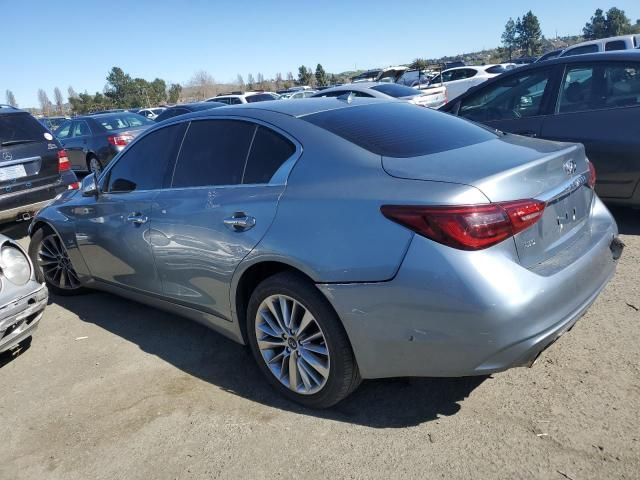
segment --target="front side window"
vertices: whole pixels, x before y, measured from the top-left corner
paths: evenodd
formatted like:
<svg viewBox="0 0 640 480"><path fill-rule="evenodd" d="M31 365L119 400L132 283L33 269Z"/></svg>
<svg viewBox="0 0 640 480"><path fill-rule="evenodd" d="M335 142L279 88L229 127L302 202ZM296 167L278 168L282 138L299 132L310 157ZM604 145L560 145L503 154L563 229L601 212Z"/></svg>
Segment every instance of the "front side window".
<svg viewBox="0 0 640 480"><path fill-rule="evenodd" d="M186 128L186 123L176 124L152 132L130 146L117 161L113 167L108 171L105 192L118 193L135 191L160 189L169 183L170 167L177 153Z"/></svg>
<svg viewBox="0 0 640 480"><path fill-rule="evenodd" d="M566 69L559 96L557 112L562 113L568 113L588 110L592 108L594 79L594 66L576 66Z"/></svg>
<svg viewBox="0 0 640 480"><path fill-rule="evenodd" d="M508 77L484 87L479 91L462 102L459 111L459 115L468 119L480 122L496 120L504 120L541 115L542 111L544 94L550 79L550 69L517 76Z"/></svg>
<svg viewBox="0 0 640 480"><path fill-rule="evenodd" d="M55 135L58 139L65 139L70 137L71 135L71 129L72 123L71 121L67 121L62 123L54 133Z"/></svg>
<svg viewBox="0 0 640 480"><path fill-rule="evenodd" d="M245 164L256 126L246 122L231 120L204 120L191 122L183 143L176 165L173 177L172 187L178 188L209 186L235 185L241 183Z"/></svg>

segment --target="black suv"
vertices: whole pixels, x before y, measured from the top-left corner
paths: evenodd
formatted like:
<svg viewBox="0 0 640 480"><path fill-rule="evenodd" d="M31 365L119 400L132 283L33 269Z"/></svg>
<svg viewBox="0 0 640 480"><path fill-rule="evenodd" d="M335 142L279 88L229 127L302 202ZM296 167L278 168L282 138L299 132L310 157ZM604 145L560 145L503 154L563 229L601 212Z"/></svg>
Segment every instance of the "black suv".
<svg viewBox="0 0 640 480"><path fill-rule="evenodd" d="M0 222L29 220L34 213L45 205L58 194L70 188L78 188L79 184L66 155L60 144L43 125L27 112L5 105L0 105Z"/></svg>

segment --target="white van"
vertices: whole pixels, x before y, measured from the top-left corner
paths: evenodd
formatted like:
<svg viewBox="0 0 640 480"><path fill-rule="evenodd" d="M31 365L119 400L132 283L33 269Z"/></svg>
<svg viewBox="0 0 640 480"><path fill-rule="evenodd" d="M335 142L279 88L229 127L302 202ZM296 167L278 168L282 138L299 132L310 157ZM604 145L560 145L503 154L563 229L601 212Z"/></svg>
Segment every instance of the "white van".
<svg viewBox="0 0 640 480"><path fill-rule="evenodd" d="M639 48L640 46L640 34L633 35L627 35L614 37L610 37L591 41L582 42L567 48L560 55L560 57L564 57L592 53Z"/></svg>

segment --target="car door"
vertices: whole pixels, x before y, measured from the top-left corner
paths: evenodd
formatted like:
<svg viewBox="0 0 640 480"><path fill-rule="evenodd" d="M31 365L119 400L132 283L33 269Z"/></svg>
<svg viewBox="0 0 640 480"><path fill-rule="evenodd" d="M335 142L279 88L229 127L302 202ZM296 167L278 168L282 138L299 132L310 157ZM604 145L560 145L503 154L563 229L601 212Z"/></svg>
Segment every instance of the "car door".
<svg viewBox="0 0 640 480"><path fill-rule="evenodd" d="M161 191L155 199L151 219L153 228L151 240L154 257L163 286L164 295L176 302L207 312L226 319L230 319L230 282L236 267L264 236L275 215L278 200L285 187L283 179L276 174L280 166L300 152L292 140L271 128L248 121L221 118L192 121L185 137L176 165L171 189Z"/></svg>
<svg viewBox="0 0 640 480"><path fill-rule="evenodd" d="M536 137L540 135L545 117L552 113L552 104L554 96L554 90L553 85L557 83L555 69L550 67L530 70L516 74L508 75L479 88L459 101L458 115L467 119L488 125L499 130L526 136Z"/></svg>
<svg viewBox="0 0 640 480"><path fill-rule="evenodd" d="M91 138L91 131L87 122L83 120L73 120L71 128L71 135L65 142L63 146L66 150L73 169L79 169L83 170L87 168L86 157L88 149L88 143Z"/></svg>
<svg viewBox="0 0 640 480"><path fill-rule="evenodd" d="M78 210L75 226L78 246L93 277L98 281L133 290L158 294L162 291L149 242L151 209L154 198L168 180L186 125L179 124L169 126L150 133L131 145L100 178L100 193L96 199Z"/></svg>
<svg viewBox="0 0 640 480"><path fill-rule="evenodd" d="M599 195L606 198L624 199L632 196L640 178L640 130L638 126L640 115L640 62L587 62L567 65L564 72L554 116L550 115L544 122L541 136L548 139L583 143L588 157L595 165L598 178L596 189Z"/></svg>

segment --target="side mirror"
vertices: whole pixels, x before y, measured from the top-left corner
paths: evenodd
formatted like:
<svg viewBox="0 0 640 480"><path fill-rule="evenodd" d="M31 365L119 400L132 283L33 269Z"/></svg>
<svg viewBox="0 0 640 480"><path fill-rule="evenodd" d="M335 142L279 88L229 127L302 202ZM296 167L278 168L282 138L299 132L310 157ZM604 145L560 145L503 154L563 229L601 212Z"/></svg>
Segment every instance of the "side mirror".
<svg viewBox="0 0 640 480"><path fill-rule="evenodd" d="M82 194L84 197L88 197L92 196L97 197L99 192L97 181L94 173L91 173L82 180L81 187Z"/></svg>

